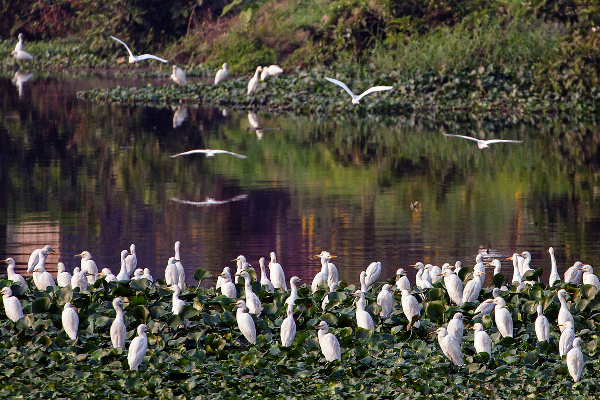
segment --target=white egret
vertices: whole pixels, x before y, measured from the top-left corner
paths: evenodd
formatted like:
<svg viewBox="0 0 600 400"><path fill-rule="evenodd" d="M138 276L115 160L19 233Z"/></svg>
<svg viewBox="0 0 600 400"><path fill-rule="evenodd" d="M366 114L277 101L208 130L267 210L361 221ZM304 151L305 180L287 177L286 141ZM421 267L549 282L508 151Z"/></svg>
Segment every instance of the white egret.
<svg viewBox="0 0 600 400"><path fill-rule="evenodd" d="M124 320L124 314L122 309L123 301L121 297L117 297L113 299L112 305L116 313L115 318L112 323L110 329L111 342L114 348L121 348L125 346L126 338L126 326Z"/></svg>
<svg viewBox="0 0 600 400"><path fill-rule="evenodd" d="M117 281L125 281L130 279L130 275L127 269L126 260L127 255L129 254L127 250L122 250L120 260L121 258L121 264L120 271L116 277Z"/></svg>
<svg viewBox="0 0 600 400"><path fill-rule="evenodd" d="M582 280L583 284L593 285L594 286L599 290L600 290L600 281L597 276L593 273L593 269L590 264L586 264L581 267L581 271L583 272Z"/></svg>
<svg viewBox="0 0 600 400"><path fill-rule="evenodd" d="M170 286L176 284L178 284L178 276L175 257L170 257L168 261L167 267L165 269L165 280L167 285Z"/></svg>
<svg viewBox="0 0 600 400"><path fill-rule="evenodd" d="M153 278L150 272L149 268L144 268L142 277L143 279L147 279L148 281L153 282Z"/></svg>
<svg viewBox="0 0 600 400"><path fill-rule="evenodd" d="M3 296L3 302L5 313L8 318L14 322L18 321L19 319L23 317L23 311L22 306L18 298L12 295L12 291L10 287L3 287L0 292Z"/></svg>
<svg viewBox="0 0 600 400"><path fill-rule="evenodd" d="M23 50L24 35L21 33L19 33L18 36L18 42L16 45L14 50L17 51Z"/></svg>
<svg viewBox="0 0 600 400"><path fill-rule="evenodd" d="M314 325L314 328L318 329L318 338L320 346L322 353L327 361L341 360L341 350L340 345L338 340L332 333L328 332L329 328L328 324L324 321L320 321L318 324Z"/></svg>
<svg viewBox="0 0 600 400"><path fill-rule="evenodd" d="M314 277L311 286L311 292L313 293L318 289L322 282L327 283L328 275L329 277L328 263L322 260L321 263L321 269Z"/></svg>
<svg viewBox="0 0 600 400"><path fill-rule="evenodd" d="M557 265L554 253L554 249L551 246L548 250L549 253L551 258L551 271L549 279L549 287L553 286L555 282L561 280L560 276L558 272Z"/></svg>
<svg viewBox="0 0 600 400"><path fill-rule="evenodd" d="M560 289L557 294L560 303L560 307L557 319L558 324L561 332L565 329L565 322L570 321L574 325L574 320L572 315L568 307L565 297L566 292L565 289Z"/></svg>
<svg viewBox="0 0 600 400"><path fill-rule="evenodd" d="M179 287L182 292L185 287L185 283L186 279L185 274L185 270L181 262L180 249L181 244L180 241L175 241L174 247L176 263L175 263L177 271L177 282L176 282Z"/></svg>
<svg viewBox="0 0 600 400"><path fill-rule="evenodd" d="M171 79L176 83L179 84L187 84L187 78L185 72L180 68L174 65L173 66L173 70L171 76L168 78Z"/></svg>
<svg viewBox="0 0 600 400"><path fill-rule="evenodd" d="M564 282L568 283L579 284L581 283L582 273L581 269L580 268L582 267L583 263L579 261L577 261L564 273Z"/></svg>
<svg viewBox="0 0 600 400"><path fill-rule="evenodd" d="M499 296L494 299L495 307L495 322L499 332L504 337L513 337L513 322L512 317L509 311L506 307L506 302L503 298Z"/></svg>
<svg viewBox="0 0 600 400"><path fill-rule="evenodd" d="M275 289L282 289L287 292L287 284L285 279L285 275L281 264L277 262L275 252L270 252L270 261L268 265L270 273L270 279Z"/></svg>
<svg viewBox="0 0 600 400"><path fill-rule="evenodd" d="M430 279L429 275L425 268L424 264L421 262L417 262L416 264L410 265L417 269L416 279L415 280L415 284L418 288L423 289L433 288Z"/></svg>
<svg viewBox="0 0 600 400"><path fill-rule="evenodd" d="M464 286L462 300L463 304L469 302L475 302L479 296L482 286L482 282L479 276L486 275L480 271L473 271L473 278Z"/></svg>
<svg viewBox="0 0 600 400"><path fill-rule="evenodd" d="M180 289L178 285L177 284L173 284L170 288L173 292L172 299L172 313L176 315L178 315L185 304L184 300L179 299Z"/></svg>
<svg viewBox="0 0 600 400"><path fill-rule="evenodd" d="M290 303L287 307L287 317L283 321L281 325L280 331L281 341L282 346L287 347L291 346L295 338L296 334L296 324L294 320L293 313L293 308L294 304Z"/></svg>
<svg viewBox="0 0 600 400"><path fill-rule="evenodd" d="M365 292L365 294L368 290L368 287L366 281L366 271L362 270L364 271L361 271L359 279L361 287L361 291Z"/></svg>
<svg viewBox="0 0 600 400"><path fill-rule="evenodd" d="M325 77L326 80L339 86L343 88L352 98L352 104L359 104L360 100L365 96L371 93L379 91L384 91L393 89L393 86L375 86L368 89L359 95L355 95L348 87L347 85L340 81L329 77Z"/></svg>
<svg viewBox="0 0 600 400"><path fill-rule="evenodd" d="M534 271L530 266L531 260L531 256L530 252L526 251L523 251L520 255L524 258L523 263L521 269L521 275L523 276L526 272L530 271Z"/></svg>
<svg viewBox="0 0 600 400"><path fill-rule="evenodd" d="M59 287L66 287L71 285L72 275L68 272L66 270L65 264L61 262L60 261L57 265L57 276L56 281Z"/></svg>
<svg viewBox="0 0 600 400"><path fill-rule="evenodd" d="M399 268L396 273L396 290L400 291L405 290L410 290L411 288L410 282L403 268Z"/></svg>
<svg viewBox="0 0 600 400"><path fill-rule="evenodd" d="M501 268L502 268L500 260L496 259L494 259L488 264L486 265L492 266L494 267L493 276L494 276L501 273Z"/></svg>
<svg viewBox="0 0 600 400"><path fill-rule="evenodd" d="M54 279L50 273L46 271L44 266L45 264L45 257L41 257L39 263L34 269L33 274L34 282L38 290L45 291L48 287L52 286L56 286Z"/></svg>
<svg viewBox="0 0 600 400"><path fill-rule="evenodd" d="M429 269L429 273L432 280L432 284L434 284L442 280L442 272L441 268L435 265L431 265Z"/></svg>
<svg viewBox="0 0 600 400"><path fill-rule="evenodd" d="M322 251L321 253L315 256L320 258L322 263L326 262L327 264L328 275L327 280L327 284L331 293L331 291L336 291L338 287L339 283L339 274L337 268L334 264L330 262L331 258L337 257L333 255L326 251Z"/></svg>
<svg viewBox="0 0 600 400"><path fill-rule="evenodd" d="M483 352L488 353L491 357L492 351L492 345L491 340L489 336L485 331L481 323L477 323L473 325L474 332L474 346L477 353L481 353Z"/></svg>
<svg viewBox="0 0 600 400"><path fill-rule="evenodd" d="M382 266L381 262L371 262L367 268L366 270L366 274L365 281L368 289L375 283L380 276L382 272Z"/></svg>
<svg viewBox="0 0 600 400"><path fill-rule="evenodd" d="M537 307L537 317L534 324L536 334L538 341L549 341L550 329L549 322L547 318L543 314L543 308L540 303Z"/></svg>
<svg viewBox="0 0 600 400"><path fill-rule="evenodd" d="M513 260L513 275L512 279L511 284L517 286L517 291L518 291L523 287L522 278L519 267L519 260L518 262L519 255L515 253L514 252L512 256L508 258L507 259Z"/></svg>
<svg viewBox="0 0 600 400"><path fill-rule="evenodd" d="M81 292L89 290L88 289L88 284L87 279L84 273L82 272L81 271L80 267L75 267L71 278L71 289L74 290L75 288L79 288Z"/></svg>
<svg viewBox="0 0 600 400"><path fill-rule="evenodd" d="M447 268L439 275L443 276L445 286L451 301L452 301L459 306L463 306L463 286L462 282L458 276L454 272L451 268Z"/></svg>
<svg viewBox="0 0 600 400"><path fill-rule="evenodd" d="M247 311L247 307L244 300L239 300L236 304L237 309L236 314L236 318L238 325L238 327L246 339L252 344L256 344L256 329L254 321L251 316Z"/></svg>
<svg viewBox="0 0 600 400"><path fill-rule="evenodd" d="M232 281L229 267L225 267L219 277L221 279L220 286L221 294L230 298L237 298L237 290L235 285Z"/></svg>
<svg viewBox="0 0 600 400"><path fill-rule="evenodd" d="M464 364L462 353L460 346L460 342L456 341L453 337L449 335L447 329L442 327L431 333L437 333L438 342L443 353L453 364L460 366Z"/></svg>
<svg viewBox="0 0 600 400"><path fill-rule="evenodd" d="M28 265L27 272L30 273L34 270L35 266L39 263L41 256L45 254L46 258L49 254L56 254L56 252L52 249L50 245L47 245L42 248L34 250L30 256L28 261Z"/></svg>
<svg viewBox="0 0 600 400"><path fill-rule="evenodd" d="M448 322L447 331L450 336L455 338L459 344L462 342L464 331L463 314L459 312L454 314L452 319Z"/></svg>
<svg viewBox="0 0 600 400"><path fill-rule="evenodd" d="M2 261L7 263L7 278L15 284L20 285L24 290L28 290L28 286L23 276L15 272L16 264L14 259L9 257Z"/></svg>
<svg viewBox="0 0 600 400"><path fill-rule="evenodd" d="M479 149L483 149L488 148L490 144L499 143L520 143L523 141L519 140L509 140L497 139L483 140L468 136L451 134L443 133L444 136L464 138L465 139L476 141Z"/></svg>
<svg viewBox="0 0 600 400"><path fill-rule="evenodd" d="M583 371L583 367L584 363L583 356L581 349L582 340L579 337L574 339L572 347L567 354L567 359L566 359L568 370L574 381L577 382L580 380L581 375Z"/></svg>
<svg viewBox="0 0 600 400"><path fill-rule="evenodd" d="M283 69L277 65L271 65L267 67L262 67L262 71L261 73L260 80L262 81L268 77L269 76L277 76L283 73Z"/></svg>
<svg viewBox="0 0 600 400"><path fill-rule="evenodd" d="M89 284L93 284L96 280L96 277L98 273L98 269L97 265L93 259L91 253L88 251L84 251L81 253L74 256L77 257L81 257L81 267L80 269L82 273L84 273Z"/></svg>
<svg viewBox="0 0 600 400"><path fill-rule="evenodd" d="M133 63L148 59L154 59L164 63L168 62L169 61L150 54L145 54L137 56L134 56L132 52L128 46L122 41L118 39L113 36L110 36L112 39L118 42L124 46L128 52L129 56L128 60L130 64Z"/></svg>
<svg viewBox="0 0 600 400"><path fill-rule="evenodd" d="M273 293L274 291L274 287L271 281L267 276L266 271L265 260L264 256L259 259L259 263L261 272L261 276L260 281L261 285L265 287L268 292Z"/></svg>
<svg viewBox="0 0 600 400"><path fill-rule="evenodd" d="M131 276L137 267L138 261L137 262L136 248L135 244L131 244L130 246L129 253L125 259L125 263L127 270L128 275Z"/></svg>
<svg viewBox="0 0 600 400"><path fill-rule="evenodd" d="M484 280L485 282L485 277L486 273L485 266L482 260L483 260L483 256L479 253L477 257L478 260L473 268L474 274L473 274L475 279L476 278L480 280L483 287ZM475 272L480 272L480 274L476 274Z"/></svg>
<svg viewBox="0 0 600 400"><path fill-rule="evenodd" d="M297 276L293 276L290 280L290 286L291 290L290 295L285 301L285 304L292 304L292 306L299 297L298 294L298 282L302 282L303 280Z"/></svg>
<svg viewBox="0 0 600 400"><path fill-rule="evenodd" d="M248 83L247 90L247 95L251 95L257 90L258 86L259 75L262 71L262 67L258 66L253 76Z"/></svg>
<svg viewBox="0 0 600 400"><path fill-rule="evenodd" d="M197 150L192 150L180 153L170 156L172 158L185 155L194 154L205 154L207 158L208 157L213 157L217 154L226 154L234 156L238 158L247 158L247 156L240 154L228 151L217 149L195 149Z"/></svg>
<svg viewBox="0 0 600 400"><path fill-rule="evenodd" d="M570 321L565 321L565 323L561 325L563 330L562 330L559 341L559 354L561 357L567 354L572 347L574 339L575 339L575 335L573 327L573 323Z"/></svg>
<svg viewBox="0 0 600 400"><path fill-rule="evenodd" d="M457 273L457 276L462 267L462 265L461 261L457 260L455 263L455 266L454 271L456 275Z"/></svg>
<svg viewBox="0 0 600 400"><path fill-rule="evenodd" d="M359 290L358 290L351 294L356 297L356 314L355 314L358 327L369 330L374 331L374 324L373 320L371 316L365 309L367 303L365 297L365 293Z"/></svg>
<svg viewBox="0 0 600 400"><path fill-rule="evenodd" d="M231 281L231 272L230 268L226 266L226 267L223 268L222 273L217 275L217 279L215 287L215 291L220 288L222 287L222 285L225 281L225 273L227 273L227 276L228 274Z"/></svg>
<svg viewBox="0 0 600 400"><path fill-rule="evenodd" d="M103 268L99 274L97 275L104 278L106 282L112 282L117 280L117 277L113 274L109 268Z"/></svg>
<svg viewBox="0 0 600 400"><path fill-rule="evenodd" d="M494 299L500 295L500 289L494 287L492 294L493 298L487 299L480 303L476 309L475 308L473 319L478 317L482 317L484 315L489 315L494 310L495 306Z"/></svg>
<svg viewBox="0 0 600 400"><path fill-rule="evenodd" d="M401 295L401 302L403 311L408 321L407 330L411 327L419 328L420 324L420 319L413 323L414 317L420 317L420 306L415 296L411 295L407 290L402 290Z"/></svg>
<svg viewBox="0 0 600 400"><path fill-rule="evenodd" d="M246 263L246 259L244 255L239 255L236 259L230 260L232 261L236 261L237 269L236 271L234 280L236 284L239 282L239 278L241 273L243 270L244 264Z"/></svg>
<svg viewBox="0 0 600 400"><path fill-rule="evenodd" d="M261 302L258 296L253 292L251 279L250 275L247 271L243 271L238 275L244 279L245 295L245 304L247 307L249 313L259 316L261 312Z"/></svg>
<svg viewBox="0 0 600 400"><path fill-rule="evenodd" d="M382 287L380 292L377 297L377 303L381 308L380 317L384 319L389 318L393 309L393 295L391 291L391 285L386 283Z"/></svg>
<svg viewBox="0 0 600 400"><path fill-rule="evenodd" d="M29 53L23 50L13 50L11 53L15 59L21 61L32 60L33 58L33 56Z"/></svg>
<svg viewBox="0 0 600 400"><path fill-rule="evenodd" d="M221 70L220 68L215 75L214 81L214 85L216 85L225 80L228 76L228 64L223 62Z"/></svg>
<svg viewBox="0 0 600 400"><path fill-rule="evenodd" d="M127 357L129 366L131 370L138 370L139 366L142 362L146 354L148 347L148 341L146 331L148 327L144 324L140 324L137 329L138 336L133 339L130 344Z"/></svg>
<svg viewBox="0 0 600 400"><path fill-rule="evenodd" d="M72 306L70 302L65 303L61 318L62 322L63 328L67 334L72 340L76 340L78 333L79 319L78 315L76 311Z"/></svg>
<svg viewBox="0 0 600 400"><path fill-rule="evenodd" d="M142 279L143 274L143 270L141 268L137 268L134 272L134 276L130 279L133 280L137 280Z"/></svg>

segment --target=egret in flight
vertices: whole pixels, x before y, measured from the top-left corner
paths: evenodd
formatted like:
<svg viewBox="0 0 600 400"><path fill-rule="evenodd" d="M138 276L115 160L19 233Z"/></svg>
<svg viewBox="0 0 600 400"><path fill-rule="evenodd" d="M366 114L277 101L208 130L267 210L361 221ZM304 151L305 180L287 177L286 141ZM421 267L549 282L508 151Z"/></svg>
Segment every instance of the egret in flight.
<svg viewBox="0 0 600 400"><path fill-rule="evenodd" d="M240 158L247 158L247 156L240 154L223 150L215 149L195 149L197 150L192 150L185 152L179 153L171 156L171 159L172 158L184 155L195 154L206 154L207 157L214 157L216 153L217 154L227 154Z"/></svg>
<svg viewBox="0 0 600 400"><path fill-rule="evenodd" d="M367 95L374 92L379 91L391 90L394 87L390 86L375 86L368 89L359 95L355 95L347 86L347 85L340 81L329 77L325 77L325 79L341 87L349 93L352 98L352 104L358 104L361 99Z"/></svg>
<svg viewBox="0 0 600 400"><path fill-rule="evenodd" d="M113 36L109 36L112 37L110 38L122 44L127 50L129 54L129 58L128 60L130 64L138 62L143 60L150 59L154 59L160 61L164 63L165 63L169 62L166 60L150 54L145 54L138 56L134 56L132 52L128 46L122 41L118 39Z"/></svg>
<svg viewBox="0 0 600 400"><path fill-rule="evenodd" d="M470 140L476 141L479 149L483 149L488 148L490 144L499 143L520 143L524 142L521 140L513 140L495 139L483 140L468 136L451 134L443 133L444 136L453 137L458 137Z"/></svg>

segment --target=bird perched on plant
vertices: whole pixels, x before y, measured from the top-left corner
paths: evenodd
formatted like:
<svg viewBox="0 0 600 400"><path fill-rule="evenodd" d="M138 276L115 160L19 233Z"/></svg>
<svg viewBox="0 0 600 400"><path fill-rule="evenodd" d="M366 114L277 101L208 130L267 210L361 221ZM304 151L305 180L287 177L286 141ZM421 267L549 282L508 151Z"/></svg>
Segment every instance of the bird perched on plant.
<svg viewBox="0 0 600 400"><path fill-rule="evenodd" d="M513 321L510 313L506 307L506 301L501 297L497 297L494 299L495 307L495 319L496 325L503 338L504 337L513 337Z"/></svg>
<svg viewBox="0 0 600 400"><path fill-rule="evenodd" d="M411 295L406 289L401 292L401 302L403 311L408 321L407 330L410 326L417 328L420 326L420 306L415 296ZM413 324L413 319L418 316L419 318Z"/></svg>
<svg viewBox="0 0 600 400"><path fill-rule="evenodd" d="M399 268L396 273L396 290L400 291L405 290L410 290L411 288L410 282L403 268Z"/></svg>
<svg viewBox="0 0 600 400"><path fill-rule="evenodd" d="M262 71L261 73L260 80L263 81L269 76L277 76L283 73L283 69L277 65L271 65L267 67L262 67Z"/></svg>
<svg viewBox="0 0 600 400"><path fill-rule="evenodd" d="M131 370L138 370L139 366L143 360L146 354L148 347L148 341L146 332L147 328L145 324L140 324L137 329L138 336L134 338L130 344L128 351L128 363Z"/></svg>
<svg viewBox="0 0 600 400"><path fill-rule="evenodd" d="M18 321L19 319L23 318L23 311L22 306L18 298L12 295L12 291L10 287L3 287L0 292L3 296L3 303L5 311L7 317L14 322Z"/></svg>
<svg viewBox="0 0 600 400"><path fill-rule="evenodd" d="M87 280L88 284L92 284L96 281L96 277L98 273L98 269L97 265L93 259L91 253L88 251L82 251L80 254L76 254L75 257L81 257L81 266L80 271L83 273Z"/></svg>
<svg viewBox="0 0 600 400"><path fill-rule="evenodd" d="M539 341L549 341L550 330L549 323L548 319L543 315L543 308L540 303L537 307L537 317L534 324L535 328L536 336Z"/></svg>
<svg viewBox="0 0 600 400"><path fill-rule="evenodd" d="M60 262L57 265L57 276L56 281L59 287L65 287L69 286L70 288L72 276L68 271L67 273L64 263Z"/></svg>
<svg viewBox="0 0 600 400"><path fill-rule="evenodd" d="M318 337L319 343L322 353L327 361L341 360L341 350L340 345L338 340L332 333L328 332L329 328L328 324L324 321L320 321L320 322L312 327L318 329Z"/></svg>
<svg viewBox="0 0 600 400"><path fill-rule="evenodd" d="M492 349L492 345L491 340L489 336L485 331L481 323L477 323L473 325L474 332L474 346L477 353L486 352L491 356Z"/></svg>
<svg viewBox="0 0 600 400"><path fill-rule="evenodd" d="M287 307L287 316L284 320L281 325L280 331L281 341L282 346L287 347L291 346L295 338L296 334L296 324L293 317L293 309L294 303L289 303Z"/></svg>
<svg viewBox="0 0 600 400"><path fill-rule="evenodd" d="M124 314L122 309L123 301L121 297L115 297L112 302L116 315L111 325L110 331L111 341L114 348L121 348L125 346L126 338L126 328L124 320Z"/></svg>
<svg viewBox="0 0 600 400"><path fill-rule="evenodd" d="M237 290L235 285L232 281L229 267L225 267L219 277L221 279L220 286L221 294L230 298L237 298Z"/></svg>
<svg viewBox="0 0 600 400"><path fill-rule="evenodd" d="M62 314L62 322L63 328L69 337L73 340L77 340L78 331L79 319L78 315L76 311L72 306L70 302L66 302Z"/></svg>
<svg viewBox="0 0 600 400"><path fill-rule="evenodd" d="M237 309L236 314L236 318L238 325L238 327L246 339L252 344L256 344L257 337L256 336L256 329L254 321L250 315L247 311L246 303L244 300L240 300L234 305Z"/></svg>
<svg viewBox="0 0 600 400"><path fill-rule="evenodd" d="M581 349L581 345L582 341L581 338L575 338L572 347L567 354L567 358L566 359L568 370L574 381L577 382L580 380L581 375L583 371L583 363L584 365L583 355Z"/></svg>
<svg viewBox="0 0 600 400"><path fill-rule="evenodd" d="M291 290L290 295L285 301L285 304L292 304L292 306L299 297L298 294L298 283L303 281L299 277L295 276L293 276L290 280L290 286Z"/></svg>
<svg viewBox="0 0 600 400"><path fill-rule="evenodd" d="M559 354L561 357L567 354L572 347L575 337L575 335L573 327L573 323L571 321L567 321L562 325L564 330L563 330L560 336L559 343Z"/></svg>
<svg viewBox="0 0 600 400"><path fill-rule="evenodd" d="M443 353L453 364L460 366L464 364L462 353L460 346L460 342L448 334L447 328L441 327L432 333L437 333L438 342Z"/></svg>
<svg viewBox="0 0 600 400"><path fill-rule="evenodd" d="M389 318L393 309L393 296L391 290L391 285L386 283L383 286L380 292L377 297L377 303L381 308L380 317L384 319Z"/></svg>
<svg viewBox="0 0 600 400"><path fill-rule="evenodd" d="M268 265L270 273L270 279L275 289L282 289L287 292L287 286L283 269L280 263L277 262L275 252L270 252L270 261Z"/></svg>
<svg viewBox="0 0 600 400"><path fill-rule="evenodd" d="M365 310L366 306L366 301L364 292L358 290L350 294L356 297L356 321L358 327L372 331L374 331L374 323L372 318L370 314Z"/></svg>
<svg viewBox="0 0 600 400"><path fill-rule="evenodd" d="M264 257L260 257L259 262L261 273L260 283L269 293L273 293L274 291L274 287L271 281L267 276L266 272L265 259Z"/></svg>
<svg viewBox="0 0 600 400"><path fill-rule="evenodd" d="M262 67L258 66L253 76L248 83L247 90L247 95L251 95L257 90L258 86L259 75L262 71Z"/></svg>
<svg viewBox="0 0 600 400"><path fill-rule="evenodd" d="M10 257L2 261L7 263L7 278L15 284L20 285L25 291L28 290L28 286L23 276L15 272L16 264L14 259Z"/></svg>
<svg viewBox="0 0 600 400"><path fill-rule="evenodd" d="M187 78L185 72L180 68L174 65L173 66L172 73L170 77L169 78L173 80L175 83L180 84L187 84Z"/></svg>
<svg viewBox="0 0 600 400"><path fill-rule="evenodd" d="M560 303L560 307L557 320L561 333L566 327L565 322L570 321L574 325L574 320L572 315L568 307L565 297L566 293L566 289L561 289L556 293Z"/></svg>
<svg viewBox="0 0 600 400"><path fill-rule="evenodd" d="M371 262L367 268L366 270L365 283L367 287L367 290L375 283L380 276L382 271L382 266L381 262Z"/></svg>
<svg viewBox="0 0 600 400"><path fill-rule="evenodd" d="M260 315L261 311L261 302L257 294L253 292L250 274L246 271L243 271L239 274L235 274L238 275L244 279L245 297L246 298L245 302L245 306L247 306L249 313L253 314Z"/></svg>
<svg viewBox="0 0 600 400"><path fill-rule="evenodd" d="M456 339L459 343L462 342L463 334L464 331L463 314L458 312L453 315L453 318L449 322L447 328L448 334Z"/></svg>
<svg viewBox="0 0 600 400"><path fill-rule="evenodd" d="M35 267L39 262L43 255L44 257L44 261L49 254L56 254L56 252L52 249L50 245L47 245L42 248L34 250L31 254L28 261L28 265L27 272L30 273L34 270Z"/></svg>

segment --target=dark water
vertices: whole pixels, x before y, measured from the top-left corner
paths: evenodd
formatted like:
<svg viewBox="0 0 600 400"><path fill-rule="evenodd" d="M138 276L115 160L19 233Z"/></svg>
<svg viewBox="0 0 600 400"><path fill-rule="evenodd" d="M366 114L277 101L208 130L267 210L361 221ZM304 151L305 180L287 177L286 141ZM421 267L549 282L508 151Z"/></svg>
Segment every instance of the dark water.
<svg viewBox="0 0 600 400"><path fill-rule="evenodd" d="M50 243L60 255L48 257L49 270L54 271L60 259L70 271L79 264L74 255L88 249L99 266L118 272L120 251L136 243L139 266L150 268L155 277L161 277L176 240L181 241L182 260L191 284L193 271L200 267L216 273L242 253L258 268L258 258L275 250L288 278L295 274L310 281L321 265L313 256L325 249L338 256L335 261L343 279L356 284L360 272L372 261L382 261L384 278L394 277L396 269L420 261L439 265L459 260L470 266L479 252L503 259L515 252L531 251L533 268L543 267L548 277L550 265L548 246L554 246L561 271L579 259L596 267L600 252L600 133L597 126L571 125L559 121L543 126L518 125L507 128L482 121L462 126L420 121L407 116L385 117L297 116L256 113L262 130L253 130L247 113L206 107L182 109L96 104L75 99L77 89L138 84L104 76L54 78L34 75L24 83L20 94L10 75L0 79L0 167L0 258L14 257L22 270L32 250ZM483 152L472 142L440 135L447 128L463 134L524 140L524 144L499 144ZM171 158L172 154L197 148L223 149L247 155L247 160L219 154L211 159L201 155ZM193 205L211 198L216 201L235 200L220 204ZM502 260L505 274L513 276L510 261ZM150 79L141 84L167 84L164 80ZM174 114L186 117L174 128Z"/></svg>

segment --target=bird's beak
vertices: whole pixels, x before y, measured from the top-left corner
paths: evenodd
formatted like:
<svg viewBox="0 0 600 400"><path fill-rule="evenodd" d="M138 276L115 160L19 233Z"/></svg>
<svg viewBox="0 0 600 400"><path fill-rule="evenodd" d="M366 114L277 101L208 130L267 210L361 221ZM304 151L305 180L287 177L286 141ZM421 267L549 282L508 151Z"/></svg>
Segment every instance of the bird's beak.
<svg viewBox="0 0 600 400"><path fill-rule="evenodd" d="M436 331L429 332L430 335L436 334L437 333L437 329Z"/></svg>
<svg viewBox="0 0 600 400"><path fill-rule="evenodd" d="M57 254L55 250L52 250L48 253L51 254Z"/></svg>
<svg viewBox="0 0 600 400"><path fill-rule="evenodd" d="M444 276L444 275L442 272L441 274L437 274L436 276Z"/></svg>
<svg viewBox="0 0 600 400"><path fill-rule="evenodd" d="M511 257L506 258L506 260L513 260L513 259L512 255Z"/></svg>
<svg viewBox="0 0 600 400"><path fill-rule="evenodd" d="M236 259L229 260L232 261L238 261L237 257Z"/></svg>
<svg viewBox="0 0 600 400"><path fill-rule="evenodd" d="M81 257L84 255L82 254L78 254L74 255L74 257Z"/></svg>
<svg viewBox="0 0 600 400"><path fill-rule="evenodd" d="M3 260L1 261L3 262L8 262L8 258Z"/></svg>

